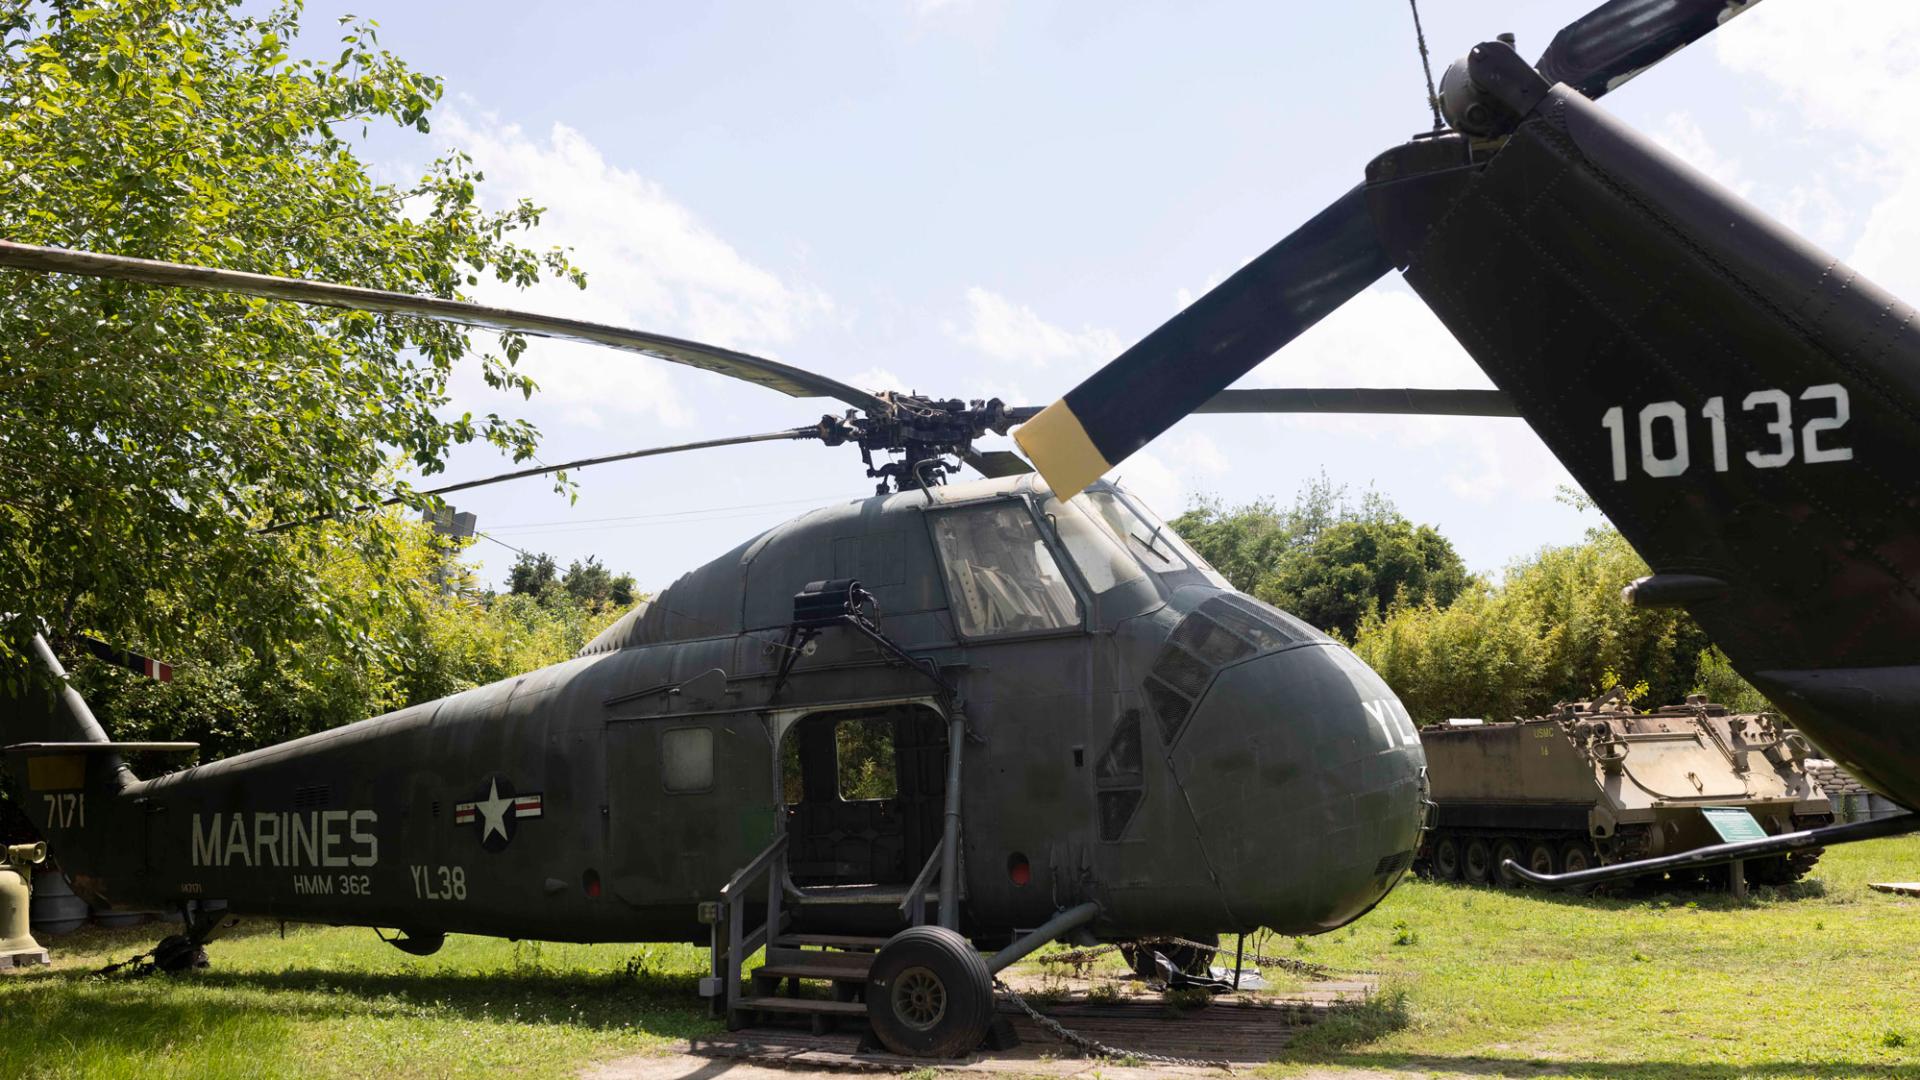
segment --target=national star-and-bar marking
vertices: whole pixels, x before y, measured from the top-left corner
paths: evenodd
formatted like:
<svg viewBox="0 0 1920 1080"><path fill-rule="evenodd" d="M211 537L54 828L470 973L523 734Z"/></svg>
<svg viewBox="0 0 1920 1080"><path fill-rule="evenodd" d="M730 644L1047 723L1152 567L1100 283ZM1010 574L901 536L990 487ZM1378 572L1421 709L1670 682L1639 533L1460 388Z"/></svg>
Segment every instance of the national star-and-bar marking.
<svg viewBox="0 0 1920 1080"><path fill-rule="evenodd" d="M495 777L490 780L487 798L455 804L453 821L456 826L479 824L481 828L480 842L489 850L499 850L512 840L509 823L543 816L544 794L538 792L520 795L509 793L502 795L500 779Z"/></svg>

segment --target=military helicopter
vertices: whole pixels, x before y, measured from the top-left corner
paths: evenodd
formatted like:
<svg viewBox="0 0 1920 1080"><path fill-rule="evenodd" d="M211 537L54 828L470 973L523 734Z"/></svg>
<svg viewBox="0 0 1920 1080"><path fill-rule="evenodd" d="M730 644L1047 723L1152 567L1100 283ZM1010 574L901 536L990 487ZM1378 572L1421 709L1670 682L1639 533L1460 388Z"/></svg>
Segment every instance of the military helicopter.
<svg viewBox="0 0 1920 1080"><path fill-rule="evenodd" d="M103 905L181 903L191 919L156 959L179 967L235 913L401 929L400 948L428 953L449 931L574 940L707 940L715 960L702 989L733 1022L775 1012L868 1017L883 1044L903 1053L946 1055L970 1049L988 1029L992 974L1049 941L1273 928L1292 934L1330 930L1368 911L1404 873L1424 816L1423 756L1406 712L1371 670L1298 620L1233 591L1143 505L1099 476L1188 412L1371 411L1524 416L1657 570L1631 590L1636 603L1685 603L1743 669L1831 753L1899 799L1920 796L1920 743L1900 712L1918 696L1915 481L1916 341L1902 309L1597 110L1594 99L1748 7L1704 0L1612 0L1561 31L1535 68L1497 40L1450 67L1437 99L1449 125L1384 153L1346 196L1045 410L864 391L790 365L660 335L427 297L0 242L0 266L238 292L595 341L851 407L803 428L607 456L590 462L781 438L856 444L885 491L789 521L690 573L562 665L323 734L142 781L70 686L45 641L32 642L48 690L0 725L30 810L82 894ZM1400 268L1502 390L1234 391L1227 384L1391 268ZM894 795L874 801L840 798L838 730L872 724L890 736ZM1813 845L1913 827L1909 817L1754 841ZM1040 469L971 444L1019 424L1013 435ZM833 1001L776 995L798 978L830 982ZM769 960L743 988L743 959L764 946ZM950 485L954 458L989 477Z"/></svg>
<svg viewBox="0 0 1920 1080"><path fill-rule="evenodd" d="M1593 101L1752 6L1757 0L1620 0L1602 5L1559 32L1534 66L1522 61L1509 38L1484 42L1447 69L1435 99L1436 129L1373 158L1363 181L1241 271L1086 380L1014 434L1056 493L1076 492L1391 269L1399 271L1655 571L1625 591L1636 606L1684 606L1748 678L1829 755L1881 792L1910 807L1920 798L1920 472L1920 332L1911 309L1595 106ZM1920 828L1912 814L1551 877L1506 864L1524 880L1586 885L1656 871L1798 850Z"/></svg>

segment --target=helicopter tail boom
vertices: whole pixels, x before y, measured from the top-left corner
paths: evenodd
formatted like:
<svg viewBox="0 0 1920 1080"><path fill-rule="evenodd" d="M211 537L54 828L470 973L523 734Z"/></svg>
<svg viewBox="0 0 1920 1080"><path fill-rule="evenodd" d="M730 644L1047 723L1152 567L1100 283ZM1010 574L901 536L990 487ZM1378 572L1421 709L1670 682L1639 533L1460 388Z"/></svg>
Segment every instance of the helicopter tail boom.
<svg viewBox="0 0 1920 1080"><path fill-rule="evenodd" d="M1920 635L1920 546L1911 529L1920 480L1920 330L1910 309L1569 89L1539 85L1506 103L1523 117L1491 159L1448 154L1441 138L1384 155L1372 168L1375 219L1406 278L1654 571L1626 591L1637 606L1684 606L1744 673L1829 754L1904 803L1916 797L1883 766L1920 756L1920 672L1911 645Z"/></svg>
<svg viewBox="0 0 1920 1080"><path fill-rule="evenodd" d="M0 742L19 806L46 840L51 851L84 896L89 875L102 869L102 859L110 859L111 838L128 836L125 827L139 824L118 820L132 808L122 795L137 780L121 756L128 748L180 749L183 744L114 744L68 677L44 636L35 633L25 646L32 662L33 675L13 687L0 706Z"/></svg>

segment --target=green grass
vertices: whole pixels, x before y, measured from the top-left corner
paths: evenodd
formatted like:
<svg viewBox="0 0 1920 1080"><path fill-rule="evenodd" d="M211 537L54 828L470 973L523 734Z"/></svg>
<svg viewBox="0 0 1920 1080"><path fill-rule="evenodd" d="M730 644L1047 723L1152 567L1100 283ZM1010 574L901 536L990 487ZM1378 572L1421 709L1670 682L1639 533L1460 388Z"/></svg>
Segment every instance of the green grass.
<svg viewBox="0 0 1920 1080"><path fill-rule="evenodd" d="M1697 892L1620 898L1575 898L1407 882L1359 924L1306 942L1303 957L1339 967L1381 972L1385 991L1373 1005L1305 1033L1272 1072L1402 1069L1421 1075L1532 1075L1729 1080L1736 1077L1920 1077L1920 901L1871 891L1867 881L1920 880L1920 838L1899 838L1829 850L1809 880L1782 893L1761 889L1744 905L1723 894Z"/></svg>
<svg viewBox="0 0 1920 1080"><path fill-rule="evenodd" d="M1870 892L1867 880L1920 880L1920 837L1837 848L1791 895L1760 893L1747 905L1709 893L1585 899L1407 883L1360 923L1321 938L1261 942L1266 951L1382 974L1383 990L1372 1003L1305 1031L1271 1074L1393 1070L1421 1076L1572 1076L1709 1079L1920 1076L1920 901ZM354 929L288 929L257 925L210 945L214 969L189 978L93 979L88 972L150 946L155 928L82 934L54 941L55 968L0 978L0 1077L77 1075L111 1077L570 1075L588 1064L714 1029L694 992L705 954L687 946L539 945L455 937L431 959L411 958Z"/></svg>
<svg viewBox="0 0 1920 1080"><path fill-rule="evenodd" d="M108 962L142 951L156 939L155 928L78 934L52 941L54 968L0 979L0 1076L150 1077L364 1076L570 1075L592 1060L644 1050L719 1026L705 1018L695 983L705 966L704 951L685 946L518 944L485 938L450 937L442 952L424 959L403 955L363 929L289 928L283 941L275 927L250 924L208 946L213 968L186 978L96 979L88 974Z"/></svg>

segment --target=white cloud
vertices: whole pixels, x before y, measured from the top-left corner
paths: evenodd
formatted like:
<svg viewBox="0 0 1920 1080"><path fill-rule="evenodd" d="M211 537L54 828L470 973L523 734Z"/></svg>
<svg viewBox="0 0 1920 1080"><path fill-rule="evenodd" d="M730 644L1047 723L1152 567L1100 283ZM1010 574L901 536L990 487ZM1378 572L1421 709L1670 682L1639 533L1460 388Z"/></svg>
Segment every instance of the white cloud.
<svg viewBox="0 0 1920 1080"><path fill-rule="evenodd" d="M831 314L831 299L818 290L787 282L747 258L648 178L610 162L583 133L557 123L541 138L485 115L454 113L441 117L435 131L447 145L465 150L486 175L481 198L527 198L546 209L540 226L526 241L536 247L565 246L589 277L587 290L551 282L524 292L485 279L476 291L481 300L638 328L768 355L815 319ZM709 379L715 376L683 371L666 362L598 347L536 340L521 363L542 386L535 403L563 407L562 423L596 427L607 416L649 416L669 426L686 426L692 419L679 391L683 379Z"/></svg>
<svg viewBox="0 0 1920 1080"><path fill-rule="evenodd" d="M1113 331L1088 325L1074 332L1045 321L1034 310L976 285L967 290L968 319L966 327L948 326L950 334L991 358L1043 367L1056 362L1103 362L1118 354L1124 344Z"/></svg>
<svg viewBox="0 0 1920 1080"><path fill-rule="evenodd" d="M1912 93L1915 77L1920 74L1920 5L1904 3L1811 3L1762 5L1712 37L1718 59L1734 72L1754 76L1777 86L1800 109L1809 125L1862 135L1883 145L1920 144L1920 98Z"/></svg>
<svg viewBox="0 0 1920 1080"><path fill-rule="evenodd" d="M1225 474L1229 467L1228 457L1211 436L1195 432L1162 438L1156 442L1153 449L1136 452L1108 475L1121 482L1157 513L1169 518L1185 511L1195 495L1201 493L1207 481Z"/></svg>
<svg viewBox="0 0 1920 1080"><path fill-rule="evenodd" d="M854 375L845 381L856 387L871 391L884 391L907 392L911 389L901 377L891 370L875 366Z"/></svg>
<svg viewBox="0 0 1920 1080"><path fill-rule="evenodd" d="M1738 159L1726 156L1716 149L1692 114L1686 111L1675 111L1666 116L1660 129L1651 133L1654 140L1665 149L1684 160L1728 189L1745 198L1751 198L1754 184Z"/></svg>
<svg viewBox="0 0 1920 1080"><path fill-rule="evenodd" d="M1418 297L1405 290L1375 286L1351 300L1248 375L1241 385L1290 387L1493 388L1490 380ZM1289 430L1309 432L1330 443L1387 442L1394 452L1445 461L1442 483L1455 495L1484 505L1512 499L1550 501L1559 485L1572 483L1564 468L1522 421L1507 418L1335 415L1277 417L1273 422Z"/></svg>
<svg viewBox="0 0 1920 1080"><path fill-rule="evenodd" d="M1920 240L1920 96L1912 92L1920 76L1920 3L1764 4L1714 37L1716 56L1735 75L1774 86L1798 111L1803 125L1861 145L1853 156L1824 162L1826 170L1791 192L1779 209L1785 221L1824 244L1838 244L1853 221L1846 204L1872 200L1848 263L1908 301L1920 298L1920 267L1911 256Z"/></svg>

